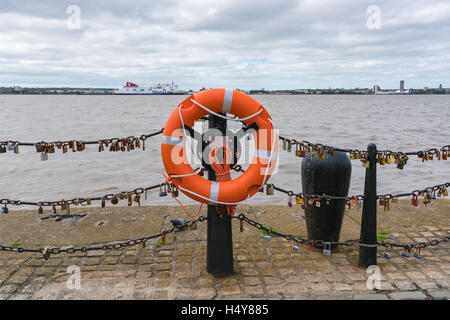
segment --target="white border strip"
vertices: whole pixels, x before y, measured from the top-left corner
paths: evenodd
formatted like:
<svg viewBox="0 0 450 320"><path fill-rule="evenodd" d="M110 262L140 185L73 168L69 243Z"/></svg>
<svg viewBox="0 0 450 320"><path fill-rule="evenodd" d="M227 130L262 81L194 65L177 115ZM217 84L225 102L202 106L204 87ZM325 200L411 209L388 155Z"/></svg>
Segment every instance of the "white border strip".
<svg viewBox="0 0 450 320"><path fill-rule="evenodd" d="M230 113L232 102L234 90L226 89L225 89L223 101L222 108L222 112L225 113Z"/></svg>
<svg viewBox="0 0 450 320"><path fill-rule="evenodd" d="M217 203L219 195L219 183L214 181L212 181L210 191L210 199L212 203Z"/></svg>
<svg viewBox="0 0 450 320"><path fill-rule="evenodd" d="M164 144L173 145L177 145L183 142L183 138L169 136L163 135L162 138L162 142L160 143Z"/></svg>
<svg viewBox="0 0 450 320"><path fill-rule="evenodd" d="M273 159L274 157L278 157L278 151L273 151L257 149L256 150L255 154L256 153L255 157L257 157L263 159Z"/></svg>

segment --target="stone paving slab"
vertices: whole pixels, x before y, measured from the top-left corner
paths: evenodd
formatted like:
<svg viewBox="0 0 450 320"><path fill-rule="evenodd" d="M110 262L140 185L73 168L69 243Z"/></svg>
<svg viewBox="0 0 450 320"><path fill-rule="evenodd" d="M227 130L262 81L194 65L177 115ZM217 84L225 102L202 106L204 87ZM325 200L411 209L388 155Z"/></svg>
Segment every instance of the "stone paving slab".
<svg viewBox="0 0 450 320"><path fill-rule="evenodd" d="M353 299L357 300L438 299L449 299L450 267L450 256L448 243L426 248L423 252L423 259L405 258L398 252L392 254L393 258L389 261L383 258L384 251L378 248L378 266L380 270L380 286L370 289L366 283L377 284L367 280L374 274L358 266L358 246L342 246L330 256L326 256L305 246L300 246L300 252L293 252L293 243L274 236L271 241L265 241L259 231L247 226L243 233L239 233L239 223L234 221L233 228L234 275L222 278L216 278L206 272L206 225L199 225L196 231L181 231L174 240L169 234L166 245L158 246L154 240L145 247L141 245L111 250L100 250L70 254L52 255L47 261L38 253L24 253L0 252L0 300L11 299L230 299ZM450 224L429 223L418 225L394 225L390 231L389 241L412 240L418 233L426 242L450 233ZM343 233L351 237L359 228L348 229L351 222L357 225L356 214L350 219L346 215ZM79 290L76 281L77 269L80 273ZM271 223L266 215L264 223ZM256 213L252 218L259 220Z"/></svg>

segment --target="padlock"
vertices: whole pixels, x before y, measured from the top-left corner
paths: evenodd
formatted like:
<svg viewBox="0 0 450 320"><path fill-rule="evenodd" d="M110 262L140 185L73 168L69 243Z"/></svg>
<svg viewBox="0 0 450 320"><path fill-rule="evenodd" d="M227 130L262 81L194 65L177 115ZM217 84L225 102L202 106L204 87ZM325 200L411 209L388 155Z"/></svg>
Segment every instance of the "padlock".
<svg viewBox="0 0 450 320"><path fill-rule="evenodd" d="M386 212L390 210L389 201L389 199L386 199L384 205L384 211Z"/></svg>
<svg viewBox="0 0 450 320"><path fill-rule="evenodd" d="M171 192L173 196L174 197L178 197L179 193L179 192L176 186L172 184L171 187Z"/></svg>
<svg viewBox="0 0 450 320"><path fill-rule="evenodd" d="M431 197L429 192L427 192L424 197L423 200L424 205L427 206L431 201Z"/></svg>
<svg viewBox="0 0 450 320"><path fill-rule="evenodd" d="M192 231L197 230L197 226L196 223L194 223L190 226L190 230Z"/></svg>
<svg viewBox="0 0 450 320"><path fill-rule="evenodd" d="M133 201L137 203L140 208L141 203L140 205L140 195L138 194L136 194L133 200Z"/></svg>
<svg viewBox="0 0 450 320"><path fill-rule="evenodd" d="M132 198L132 194L130 193L129 192L127 197L128 199L128 206L132 206L132 201L133 203Z"/></svg>
<svg viewBox="0 0 450 320"><path fill-rule="evenodd" d="M269 235L264 235L264 239L265 241L269 241L273 238Z"/></svg>
<svg viewBox="0 0 450 320"><path fill-rule="evenodd" d="M6 205L6 203L2 208L2 214L7 214L9 211Z"/></svg>
<svg viewBox="0 0 450 320"><path fill-rule="evenodd" d="M405 251L402 252L402 256L406 258L410 258L410 251L405 248Z"/></svg>
<svg viewBox="0 0 450 320"><path fill-rule="evenodd" d="M384 258L388 259L389 261L392 257L390 253L390 246L388 246L387 245L386 250L384 254Z"/></svg>
<svg viewBox="0 0 450 320"><path fill-rule="evenodd" d="M4 145L0 145L0 153L6 153L7 151L6 147Z"/></svg>
<svg viewBox="0 0 450 320"><path fill-rule="evenodd" d="M160 186L160 190L159 195L160 197L167 196L167 191L165 183L164 185L162 185Z"/></svg>
<svg viewBox="0 0 450 320"><path fill-rule="evenodd" d="M300 249L299 246L298 246L294 244L293 247L292 246L294 252L299 252Z"/></svg>
<svg viewBox="0 0 450 320"><path fill-rule="evenodd" d="M266 187L266 195L274 195L274 189L273 184L267 184Z"/></svg>
<svg viewBox="0 0 450 320"><path fill-rule="evenodd" d="M287 151L290 152L292 151L292 140L289 139L288 142L287 147Z"/></svg>
<svg viewBox="0 0 450 320"><path fill-rule="evenodd" d="M413 195L413 198L411 200L411 204L416 207L419 205L418 198L418 196L417 195Z"/></svg>
<svg viewBox="0 0 450 320"><path fill-rule="evenodd" d="M421 250L421 248L420 247L416 247L414 251L414 257L417 259L422 259Z"/></svg>
<svg viewBox="0 0 450 320"><path fill-rule="evenodd" d="M111 199L111 203L115 205L116 204L118 203L118 198L119 197L115 196Z"/></svg>
<svg viewBox="0 0 450 320"><path fill-rule="evenodd" d="M48 160L48 156L47 152L41 152L40 157L41 161L46 161Z"/></svg>
<svg viewBox="0 0 450 320"><path fill-rule="evenodd" d="M289 195L288 203L288 207L292 207L293 203L292 202L292 195Z"/></svg>
<svg viewBox="0 0 450 320"><path fill-rule="evenodd" d="M243 232L244 231L243 222L244 222L243 219L240 219L240 232Z"/></svg>
<svg viewBox="0 0 450 320"><path fill-rule="evenodd" d="M296 198L296 204L303 204L303 200L301 196L297 195Z"/></svg>
<svg viewBox="0 0 450 320"><path fill-rule="evenodd" d="M301 146L298 142L296 145L296 152L295 152L297 157L301 157L302 156L301 147Z"/></svg>
<svg viewBox="0 0 450 320"><path fill-rule="evenodd" d="M327 256L331 255L331 244L328 242L326 242L324 246L323 253L323 255L327 255Z"/></svg>
<svg viewBox="0 0 450 320"><path fill-rule="evenodd" d="M48 247L47 248L46 246L42 252L43 258L46 260L48 260L50 256L50 251Z"/></svg>

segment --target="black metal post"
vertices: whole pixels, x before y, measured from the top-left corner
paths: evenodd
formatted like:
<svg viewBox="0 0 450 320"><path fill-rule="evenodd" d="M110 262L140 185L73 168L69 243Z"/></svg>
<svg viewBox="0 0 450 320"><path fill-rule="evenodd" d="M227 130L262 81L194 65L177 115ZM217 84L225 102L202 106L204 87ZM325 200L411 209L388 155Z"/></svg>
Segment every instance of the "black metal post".
<svg viewBox="0 0 450 320"><path fill-rule="evenodd" d="M207 214L207 272L217 277L230 275L234 273L233 262L232 232L231 223L231 217L226 214L226 213L220 217L217 208L218 206L214 204L209 204ZM209 129L214 128L218 130L225 136L226 134L227 124L226 120L219 117L214 116L210 113L209 118ZM208 169L208 179L214 181L217 179L215 173L212 169Z"/></svg>
<svg viewBox="0 0 450 320"><path fill-rule="evenodd" d="M366 267L377 264L377 249L376 245L377 241L377 221L376 217L377 211L377 201L376 196L377 192L376 187L376 165L377 149L376 145L372 143L368 145L369 166L366 170L364 194L365 198L363 204L360 239L362 244L372 245L370 247L366 246L360 246L359 257L359 265L362 267Z"/></svg>

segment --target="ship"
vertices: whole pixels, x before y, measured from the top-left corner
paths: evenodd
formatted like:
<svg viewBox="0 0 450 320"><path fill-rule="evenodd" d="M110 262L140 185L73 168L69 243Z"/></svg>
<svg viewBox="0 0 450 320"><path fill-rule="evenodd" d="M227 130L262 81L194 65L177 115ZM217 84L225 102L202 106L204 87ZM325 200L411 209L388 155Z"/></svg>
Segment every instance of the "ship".
<svg viewBox="0 0 450 320"><path fill-rule="evenodd" d="M177 85L173 82L169 84L159 84L154 86L148 87L141 87L135 83L131 82L126 82L125 86L121 88L114 90L114 94L121 95L164 95L179 94L183 94L186 92L179 89Z"/></svg>

